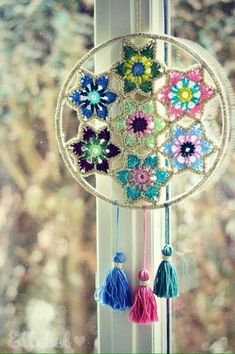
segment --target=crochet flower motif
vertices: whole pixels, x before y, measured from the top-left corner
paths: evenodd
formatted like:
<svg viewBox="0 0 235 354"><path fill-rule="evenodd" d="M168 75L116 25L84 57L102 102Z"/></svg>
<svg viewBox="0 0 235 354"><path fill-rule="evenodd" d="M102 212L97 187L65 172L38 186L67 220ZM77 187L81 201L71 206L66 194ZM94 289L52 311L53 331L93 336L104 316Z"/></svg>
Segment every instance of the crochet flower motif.
<svg viewBox="0 0 235 354"><path fill-rule="evenodd" d="M204 173L205 169L204 158L215 151L215 146L205 135L204 129L200 123L197 123L186 129L180 126L176 126L173 130L171 139L165 143L162 147L162 152L168 157L172 160L172 164L174 172L178 172L186 170L190 170L197 173Z"/></svg>
<svg viewBox="0 0 235 354"><path fill-rule="evenodd" d="M82 133L80 138L75 138L71 140L67 143L68 151L75 157L79 167L80 172L83 174L90 174L94 172L101 173L109 174L109 163L110 159L114 158L121 153L120 149L110 141L110 134L109 129L105 128L97 132L95 132L90 126L86 126L82 128Z"/></svg>
<svg viewBox="0 0 235 354"><path fill-rule="evenodd" d="M196 67L186 72L178 71L170 71L168 75L168 81L167 85L162 88L159 93L159 99L167 108L170 115L174 118L180 118L186 115L192 118L200 118L204 104L215 94L215 90L206 84L203 79L203 73L201 68Z"/></svg>
<svg viewBox="0 0 235 354"><path fill-rule="evenodd" d="M82 117L85 121L95 117L102 121L106 121L108 117L108 108L117 98L117 94L109 90L109 76L104 75L94 78L91 73L86 72L82 72L79 86L74 88L69 93L67 97L67 101L69 105L76 110L79 109Z"/></svg>
<svg viewBox="0 0 235 354"><path fill-rule="evenodd" d="M152 92L152 83L154 79L162 75L163 71L163 67L155 60L155 42L151 42L144 47L139 50L130 43L123 43L123 60L117 64L114 68L114 72L120 77L121 77L124 83L124 93L129 93L135 89L139 89L140 91L148 94Z"/></svg>
<svg viewBox="0 0 235 354"><path fill-rule="evenodd" d="M117 180L123 187L125 196L128 202L135 202L136 200L143 199L154 203L159 199L160 193L161 188L168 182L171 176L171 172L167 170L158 168L158 157L154 154L149 154L146 158L142 159L134 155L128 155L126 159L125 169L115 170L114 176Z"/></svg>
<svg viewBox="0 0 235 354"><path fill-rule="evenodd" d="M135 148L139 146L143 146L144 148L151 149L155 146L155 140L156 136L162 132L166 128L166 124L162 118L156 114L155 107L153 101L147 101L141 104L134 103L128 100L124 102L122 115L117 117L112 123L113 128L121 133L126 148Z"/></svg>

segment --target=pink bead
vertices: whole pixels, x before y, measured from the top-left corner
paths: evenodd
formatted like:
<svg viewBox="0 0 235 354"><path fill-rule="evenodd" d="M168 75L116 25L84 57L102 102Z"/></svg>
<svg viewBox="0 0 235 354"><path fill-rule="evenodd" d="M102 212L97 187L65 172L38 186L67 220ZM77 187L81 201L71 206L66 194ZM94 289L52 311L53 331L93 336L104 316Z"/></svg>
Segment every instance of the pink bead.
<svg viewBox="0 0 235 354"><path fill-rule="evenodd" d="M144 281L148 281L149 279L149 274L148 270L144 269L141 269L141 270L138 275L139 279L139 280Z"/></svg>

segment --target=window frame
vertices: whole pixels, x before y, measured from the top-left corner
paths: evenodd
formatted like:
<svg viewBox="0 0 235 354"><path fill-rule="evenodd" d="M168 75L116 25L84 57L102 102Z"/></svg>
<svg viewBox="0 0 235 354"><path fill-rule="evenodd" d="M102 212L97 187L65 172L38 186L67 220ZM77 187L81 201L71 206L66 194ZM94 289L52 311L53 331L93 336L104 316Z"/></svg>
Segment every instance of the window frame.
<svg viewBox="0 0 235 354"><path fill-rule="evenodd" d="M166 299L157 299L160 321L151 326L137 326L127 321L127 312L121 313L114 312L108 308L98 304L98 353L119 353L123 352L136 353L165 353L170 352L169 334L171 330L171 302L167 312ZM95 0L95 26L94 30L95 40L95 46L115 37L140 31L162 34L169 28L169 14L166 14L166 4L169 8L169 1L149 0ZM125 270L130 280L130 284L133 289L138 285L137 275L142 263L142 256L143 218L142 211L129 210L121 208L120 213L120 249L125 253L127 260L125 264ZM115 213L113 207L101 200L96 199L97 213L97 269L96 286L99 287L103 280L105 274L112 264L112 256L115 249ZM148 232L148 267L153 278L161 258L161 249L164 243L164 212L160 210L147 212ZM95 72L104 71L105 66L115 61L118 54L114 50L110 50L107 56L97 53L95 60ZM102 178L97 177L97 189L101 192L110 192L114 200L117 193L114 182L104 183ZM158 60L164 60L164 46L160 45L158 49Z"/></svg>

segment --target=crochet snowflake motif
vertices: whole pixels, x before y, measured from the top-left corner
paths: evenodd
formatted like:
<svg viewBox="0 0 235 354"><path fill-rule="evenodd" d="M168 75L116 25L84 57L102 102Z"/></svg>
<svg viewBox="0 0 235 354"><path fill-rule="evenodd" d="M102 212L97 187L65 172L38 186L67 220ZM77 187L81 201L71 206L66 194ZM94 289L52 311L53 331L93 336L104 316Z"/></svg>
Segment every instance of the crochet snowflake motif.
<svg viewBox="0 0 235 354"><path fill-rule="evenodd" d="M122 48L123 52L123 60L119 62L114 66L113 70L123 82L123 89L125 94L131 92L136 89L143 93L147 94L152 93L152 88L153 80L159 77L163 74L164 70L162 66L155 59L155 42L150 42L145 46L139 49L130 43L124 43Z"/></svg>
<svg viewBox="0 0 235 354"><path fill-rule="evenodd" d="M97 132L93 128L89 126L82 127L82 132L81 137L75 138L68 142L67 145L68 150L72 156L76 159L79 169L82 174L90 174L95 172L100 173L109 173L109 164L110 160L114 158L121 153L120 149L110 141L110 134L109 129L105 128Z"/></svg>
<svg viewBox="0 0 235 354"><path fill-rule="evenodd" d="M155 106L154 102L150 100L140 104L127 100L123 103L123 110L122 114L112 121L112 128L120 132L122 136L124 147L132 149L136 149L138 147L142 147L146 149L153 149L155 145L156 137L166 128L166 123L163 118L157 115Z"/></svg>
<svg viewBox="0 0 235 354"><path fill-rule="evenodd" d="M142 159L135 155L127 155L125 164L124 169L121 169L114 172L114 177L122 186L124 190L124 194L128 202L134 202L138 200L143 199L151 202L155 202L159 199L160 193L161 188L168 182L171 176L171 172L165 169L159 168L158 163L158 157L154 154L152 154L143 159Z"/></svg>
<svg viewBox="0 0 235 354"><path fill-rule="evenodd" d="M215 147L213 143L206 137L204 130L201 123L197 123L186 129L181 126L177 125L172 131L170 139L164 144L162 148L162 152L168 157L169 157L172 163L173 171L177 173L186 170L190 170L197 173L204 173L205 167L204 158L215 151Z"/></svg>
<svg viewBox="0 0 235 354"><path fill-rule="evenodd" d="M187 71L182 71L176 70L168 72L167 76L168 84L161 89L158 96L159 100L166 106L168 113L171 116L178 119L186 115L192 118L200 118L202 113L203 107L206 102L214 96L215 90L204 82L202 69L198 67L194 68Z"/></svg>
<svg viewBox="0 0 235 354"><path fill-rule="evenodd" d="M203 112L205 104L216 95L216 90L205 82L203 67L195 66L185 70L167 68L156 61L156 44L154 40L141 47L137 47L133 44L128 42L122 42L122 59L116 63L105 73L95 75L86 70L79 70L79 82L64 97L67 104L77 111L80 122L78 136L70 140L66 144L67 151L75 163L78 173L84 177L94 174L105 174L114 179L122 188L126 204L139 202L158 203L161 198L161 192L165 185L177 174L189 171L196 174L204 175L208 170L208 166L212 160L207 158L218 150L216 144L207 137L203 121L204 117ZM154 81L160 88L157 93L152 90ZM111 108L115 102L121 103ZM117 92L112 89L111 84L113 84Z"/></svg>
<svg viewBox="0 0 235 354"><path fill-rule="evenodd" d="M83 121L87 121L95 117L102 121L106 121L108 118L108 111L109 107L117 98L117 94L114 92L109 90L109 76L105 75L95 77L90 73L86 72L82 72L80 77L80 81L79 85L70 91L67 97L67 101L69 105L76 110L79 110Z"/></svg>

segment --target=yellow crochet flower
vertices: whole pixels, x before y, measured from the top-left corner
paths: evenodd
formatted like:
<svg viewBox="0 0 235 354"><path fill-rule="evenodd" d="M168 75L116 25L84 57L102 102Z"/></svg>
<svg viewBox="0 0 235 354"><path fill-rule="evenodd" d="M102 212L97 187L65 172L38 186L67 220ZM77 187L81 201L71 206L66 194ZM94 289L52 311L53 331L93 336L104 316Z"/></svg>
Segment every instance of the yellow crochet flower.
<svg viewBox="0 0 235 354"><path fill-rule="evenodd" d="M126 78L130 80L136 84L139 85L142 83L147 82L150 78L151 80L151 67L152 63L151 58L138 54L133 56L125 63L126 73Z"/></svg>
<svg viewBox="0 0 235 354"><path fill-rule="evenodd" d="M153 87L153 80L159 77L163 74L164 70L160 63L155 60L155 42L151 41L146 45L139 49L135 47L130 43L123 43L123 60L119 62L115 65L113 70L118 76L122 78L123 82L123 90L125 94L130 92L136 89L144 93L148 94L152 93Z"/></svg>

